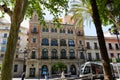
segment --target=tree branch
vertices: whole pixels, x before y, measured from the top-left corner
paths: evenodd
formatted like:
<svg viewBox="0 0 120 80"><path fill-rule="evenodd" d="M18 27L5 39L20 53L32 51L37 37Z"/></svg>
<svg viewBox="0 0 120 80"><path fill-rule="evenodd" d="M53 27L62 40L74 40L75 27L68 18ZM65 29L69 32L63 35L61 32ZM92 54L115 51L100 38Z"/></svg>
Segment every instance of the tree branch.
<svg viewBox="0 0 120 80"><path fill-rule="evenodd" d="M9 8L4 4L5 5L0 5L0 11L4 11L6 13L11 17L12 15L12 11L9 9L11 8Z"/></svg>

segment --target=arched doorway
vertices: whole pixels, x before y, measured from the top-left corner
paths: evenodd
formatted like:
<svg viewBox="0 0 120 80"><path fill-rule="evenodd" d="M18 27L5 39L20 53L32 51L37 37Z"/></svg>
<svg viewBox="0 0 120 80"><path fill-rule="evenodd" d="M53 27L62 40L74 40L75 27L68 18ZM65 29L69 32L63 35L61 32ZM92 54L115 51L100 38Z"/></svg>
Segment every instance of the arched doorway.
<svg viewBox="0 0 120 80"><path fill-rule="evenodd" d="M29 77L35 77L35 68L30 68L29 72L30 70Z"/></svg>
<svg viewBox="0 0 120 80"><path fill-rule="evenodd" d="M43 65L41 69L41 76L43 76L47 74L48 74L48 69L47 65Z"/></svg>
<svg viewBox="0 0 120 80"><path fill-rule="evenodd" d="M73 65L71 65L70 68L71 75L76 75L76 67Z"/></svg>

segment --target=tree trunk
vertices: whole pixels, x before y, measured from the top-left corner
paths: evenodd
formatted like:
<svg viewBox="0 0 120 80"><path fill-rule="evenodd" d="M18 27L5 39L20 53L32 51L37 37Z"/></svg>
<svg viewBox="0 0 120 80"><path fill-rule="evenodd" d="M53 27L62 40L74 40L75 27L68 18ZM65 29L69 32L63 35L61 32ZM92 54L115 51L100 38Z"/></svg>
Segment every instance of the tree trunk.
<svg viewBox="0 0 120 80"><path fill-rule="evenodd" d="M10 27L11 25L10 30L8 40L6 48L6 50L3 61L2 65L2 69L1 80L12 80L12 76L13 78L12 74L13 64L14 58L16 47L17 42L18 38L19 28L20 28L20 24L23 20L25 12L27 7L26 8L27 4L27 1L29 0L16 0L16 2L14 10L12 14L13 15L9 17L11 17L11 23Z"/></svg>
<svg viewBox="0 0 120 80"><path fill-rule="evenodd" d="M106 46L104 37L101 25L100 17L98 11L97 7L96 0L90 0L93 12L93 18L97 33L98 40L100 47L100 51L102 59L104 74L104 80L113 80L112 73L109 60L108 54Z"/></svg>

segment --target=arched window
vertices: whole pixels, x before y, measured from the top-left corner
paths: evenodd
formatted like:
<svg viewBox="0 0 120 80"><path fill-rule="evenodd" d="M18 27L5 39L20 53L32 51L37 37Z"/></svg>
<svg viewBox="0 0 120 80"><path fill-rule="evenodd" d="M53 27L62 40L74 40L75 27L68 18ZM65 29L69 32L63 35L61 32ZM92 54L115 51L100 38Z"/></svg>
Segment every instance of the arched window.
<svg viewBox="0 0 120 80"><path fill-rule="evenodd" d="M73 30L72 29L70 33L73 34Z"/></svg>
<svg viewBox="0 0 120 80"><path fill-rule="evenodd" d="M49 32L48 28L46 28L46 32Z"/></svg>
<svg viewBox="0 0 120 80"><path fill-rule="evenodd" d="M77 35L80 36L82 35L80 31L78 31Z"/></svg>
<svg viewBox="0 0 120 80"><path fill-rule="evenodd" d="M37 28L35 26L32 31L33 32L37 32Z"/></svg>
<svg viewBox="0 0 120 80"><path fill-rule="evenodd" d="M68 30L68 34L70 34L70 30Z"/></svg>
<svg viewBox="0 0 120 80"><path fill-rule="evenodd" d="M45 32L45 28L42 28L42 32Z"/></svg>
<svg viewBox="0 0 120 80"><path fill-rule="evenodd" d="M45 47L43 50L42 48L42 59L48 59L48 51Z"/></svg>
<svg viewBox="0 0 120 80"><path fill-rule="evenodd" d="M65 33L65 29L60 29L60 33Z"/></svg>
<svg viewBox="0 0 120 80"><path fill-rule="evenodd" d="M35 59L36 57L36 53L37 52L33 51L31 53L31 59Z"/></svg>
<svg viewBox="0 0 120 80"><path fill-rule="evenodd" d="M65 29L63 29L63 33L65 33Z"/></svg>
<svg viewBox="0 0 120 80"><path fill-rule="evenodd" d="M66 59L67 58L66 55L66 51L67 50L63 49L61 51L61 59Z"/></svg>
<svg viewBox="0 0 120 80"><path fill-rule="evenodd" d="M75 53L73 49L71 49L69 50L70 58L71 59L75 59Z"/></svg>
<svg viewBox="0 0 120 80"><path fill-rule="evenodd" d="M70 40L72 39L68 40L68 45L71 46L75 46L74 40Z"/></svg>
<svg viewBox="0 0 120 80"><path fill-rule="evenodd" d="M51 42L51 46L57 46L58 44L56 39L52 39Z"/></svg>
<svg viewBox="0 0 120 80"><path fill-rule="evenodd" d="M49 45L49 42L47 38L43 38L42 41L42 45Z"/></svg>
<svg viewBox="0 0 120 80"><path fill-rule="evenodd" d="M54 29L52 27L51 32L54 32Z"/></svg>
<svg viewBox="0 0 120 80"><path fill-rule="evenodd" d="M65 39L61 39L60 42L60 46L66 46L66 42Z"/></svg>
<svg viewBox="0 0 120 80"><path fill-rule="evenodd" d="M53 59L57 59L58 58L57 55L57 50L56 49L52 49L51 54L51 58Z"/></svg>
<svg viewBox="0 0 120 80"><path fill-rule="evenodd" d="M55 32L57 32L57 29L55 27Z"/></svg>

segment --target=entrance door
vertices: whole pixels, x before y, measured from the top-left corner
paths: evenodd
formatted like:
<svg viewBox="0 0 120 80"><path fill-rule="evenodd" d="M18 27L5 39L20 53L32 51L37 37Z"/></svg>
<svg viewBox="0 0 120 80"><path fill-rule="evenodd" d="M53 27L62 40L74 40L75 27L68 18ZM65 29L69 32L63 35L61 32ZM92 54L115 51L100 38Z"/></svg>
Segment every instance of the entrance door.
<svg viewBox="0 0 120 80"><path fill-rule="evenodd" d="M35 68L30 68L30 72L29 76L31 77L35 77Z"/></svg>

